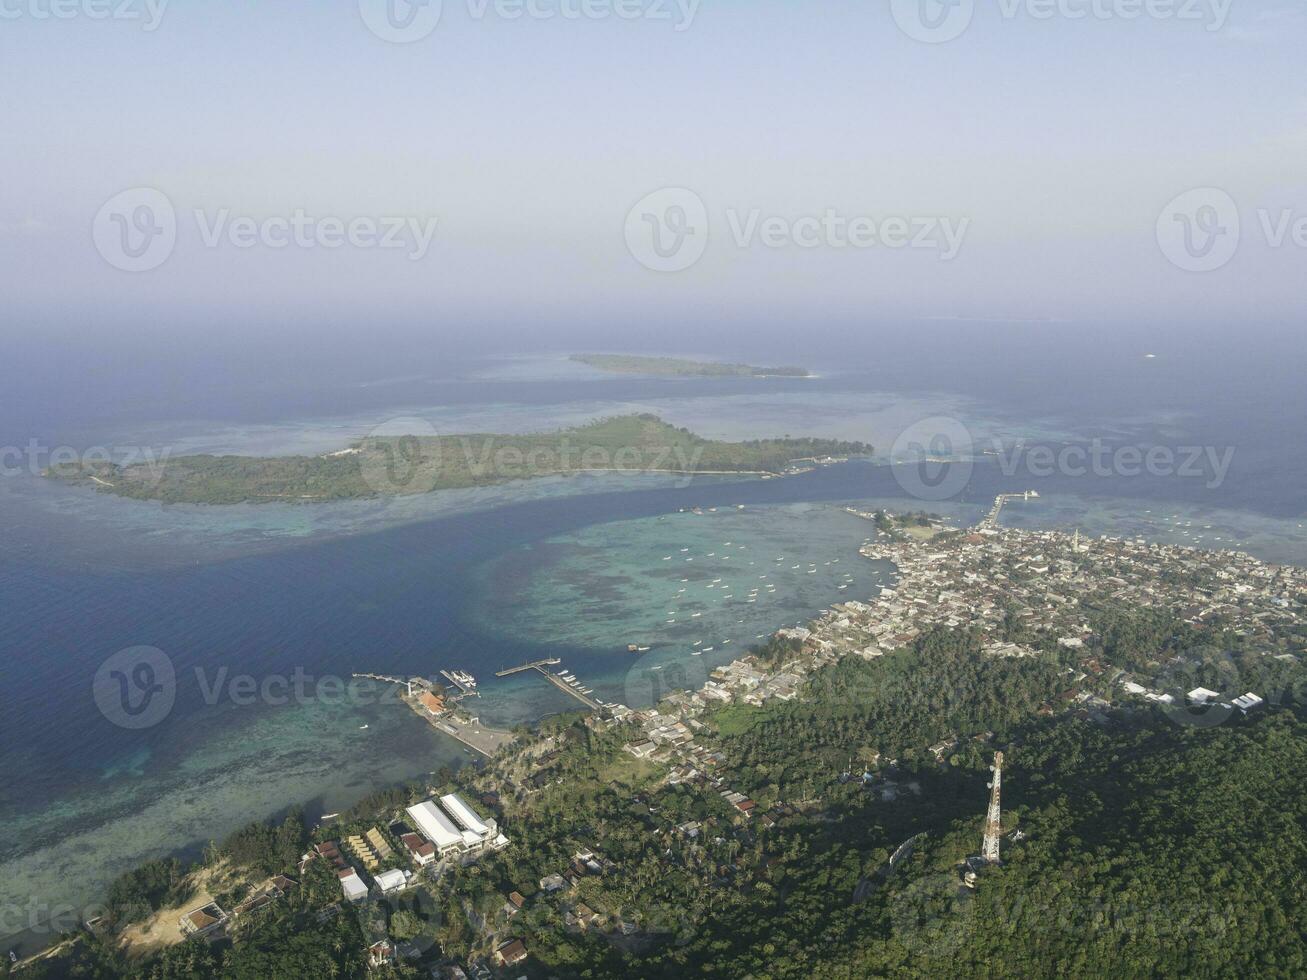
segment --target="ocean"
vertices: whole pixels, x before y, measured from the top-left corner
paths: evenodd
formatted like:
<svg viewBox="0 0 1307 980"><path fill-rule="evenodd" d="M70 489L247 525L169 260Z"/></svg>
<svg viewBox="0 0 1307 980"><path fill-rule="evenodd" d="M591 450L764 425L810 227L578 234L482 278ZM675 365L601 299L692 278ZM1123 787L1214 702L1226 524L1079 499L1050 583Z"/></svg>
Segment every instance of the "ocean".
<svg viewBox="0 0 1307 980"><path fill-rule="evenodd" d="M776 627L801 621L837 600L869 596L893 574L856 556L872 526L843 512L846 502L928 509L965 522L981 517L996 493L1037 489L1039 498L1008 505L1003 522L1243 549L1272 561L1307 562L1307 474L1294 427L1307 410L1292 358L1253 358L1235 345L1146 349L1077 336L1058 345L1011 334L999 345L957 341L906 357L889 348L814 366L817 379L657 379L598 377L556 355L466 357L429 372L353 375L340 365L279 389L271 377L136 390L122 399L84 390L42 402L34 387L3 423L7 475L0 482L0 673L8 708L0 717L1 935L38 943L54 910L89 914L108 880L149 857L194 851L249 820L304 802L314 814L343 808L373 789L470 760L469 753L375 690L344 685L353 671L433 676L442 668L468 669L481 680L480 713L488 724L514 725L575 706L536 677L493 678L497 668L554 655L606 700L646 701L673 679L690 684ZM39 480L30 461L58 446L263 453L331 451L391 417L419 416L441 432L526 430L645 410L715 438L816 434L874 441L878 456L778 480L604 476L552 479L396 501L202 508L127 501ZM173 703L146 727L106 715L93 687L116 653L154 647L173 674ZM1099 444L1107 469L1082 473L1064 459L1048 472L1031 453ZM915 427L954 460L923 479L901 434ZM1122 446L1170 448L1171 463L1136 475ZM1177 472L1191 447L1203 451L1192 473ZM626 653L627 642L652 647L642 658Z"/></svg>

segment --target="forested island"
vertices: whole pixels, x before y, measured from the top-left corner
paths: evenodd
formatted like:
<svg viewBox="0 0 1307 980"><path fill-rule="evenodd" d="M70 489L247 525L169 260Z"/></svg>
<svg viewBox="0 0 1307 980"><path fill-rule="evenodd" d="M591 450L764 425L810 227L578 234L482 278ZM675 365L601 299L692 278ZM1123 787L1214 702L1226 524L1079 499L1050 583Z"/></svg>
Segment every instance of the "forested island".
<svg viewBox="0 0 1307 980"><path fill-rule="evenodd" d="M254 502L308 502L409 495L437 490L489 485L515 480L590 472L782 475L816 463L872 453L872 447L865 443L813 438L782 438L730 442L705 439L647 413L602 419L577 427L532 434L475 433L444 436L373 435L343 450L318 456L282 456L272 457L189 455L123 465L96 458L49 466L44 476L126 497L176 503L232 504Z"/></svg>
<svg viewBox="0 0 1307 980"><path fill-rule="evenodd" d="M608 372L630 374L689 377L793 377L802 378L811 376L806 368L790 366L772 367L758 367L744 364L705 362L667 357L605 354L581 354L571 356L571 360Z"/></svg>

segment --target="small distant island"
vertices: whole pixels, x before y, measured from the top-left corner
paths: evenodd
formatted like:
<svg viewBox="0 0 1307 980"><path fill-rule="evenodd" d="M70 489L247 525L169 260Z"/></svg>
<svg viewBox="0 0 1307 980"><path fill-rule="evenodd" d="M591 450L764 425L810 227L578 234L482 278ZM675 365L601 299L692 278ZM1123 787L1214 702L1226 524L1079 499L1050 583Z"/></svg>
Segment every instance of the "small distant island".
<svg viewBox="0 0 1307 980"><path fill-rule="evenodd" d="M395 435L371 436L343 450L319 456L266 457L195 455L166 458L161 462L121 465L101 460L88 460L48 467L45 477L125 497L174 503L233 504L267 502L313 502L412 495L442 489L469 488L523 479L591 472L630 472L778 476L872 452L870 444L813 438L784 438L732 442L708 440L647 413L602 419L577 427L536 434Z"/></svg>
<svg viewBox="0 0 1307 980"><path fill-rule="evenodd" d="M571 356L571 360L600 370L617 373L688 377L792 377L803 378L810 377L810 372L805 368L789 366L775 367L759 367L743 364L705 362L667 357L605 354L579 354Z"/></svg>

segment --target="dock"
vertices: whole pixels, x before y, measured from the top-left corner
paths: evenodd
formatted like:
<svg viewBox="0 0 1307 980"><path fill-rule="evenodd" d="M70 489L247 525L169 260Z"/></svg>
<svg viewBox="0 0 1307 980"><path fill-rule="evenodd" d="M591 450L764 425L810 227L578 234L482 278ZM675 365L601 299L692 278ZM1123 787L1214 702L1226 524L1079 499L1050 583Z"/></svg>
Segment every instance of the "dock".
<svg viewBox="0 0 1307 980"><path fill-rule="evenodd" d="M479 692L475 690L475 681L469 684L460 679L458 673L442 669L439 673L446 678L454 688L458 691L460 696L480 696Z"/></svg>
<svg viewBox="0 0 1307 980"><path fill-rule="evenodd" d="M561 663L560 658L548 658L497 671L495 676L502 677L532 669L540 669L544 666L555 666Z"/></svg>
<svg viewBox="0 0 1307 980"><path fill-rule="evenodd" d="M574 676L568 675L571 679L565 679L562 675L567 672L554 673L545 668L561 664L560 658L549 658L509 668L496 672L496 676L501 677L530 670L536 670L556 687L580 701L593 711L602 711L603 705L588 695Z"/></svg>
<svg viewBox="0 0 1307 980"><path fill-rule="evenodd" d="M999 494L987 516L982 520L978 526L984 528L993 528L998 526L998 519L1005 503L1009 501L1024 501L1039 497L1038 491L1031 490L1023 492Z"/></svg>

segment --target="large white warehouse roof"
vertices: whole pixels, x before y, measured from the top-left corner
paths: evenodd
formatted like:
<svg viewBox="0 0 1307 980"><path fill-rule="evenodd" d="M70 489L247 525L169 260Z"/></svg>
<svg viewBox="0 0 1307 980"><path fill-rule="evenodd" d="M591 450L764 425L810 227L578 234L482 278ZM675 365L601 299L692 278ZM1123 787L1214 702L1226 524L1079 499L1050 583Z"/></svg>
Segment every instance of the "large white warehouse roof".
<svg viewBox="0 0 1307 980"><path fill-rule="evenodd" d="M489 829L477 814L458 796L453 793L440 797L440 802L444 808L463 829L470 831L482 838L489 836Z"/></svg>
<svg viewBox="0 0 1307 980"><path fill-rule="evenodd" d="M431 799L407 808L407 812L422 833L436 845L437 849L442 851L463 844L463 837L450 819L436 807Z"/></svg>

